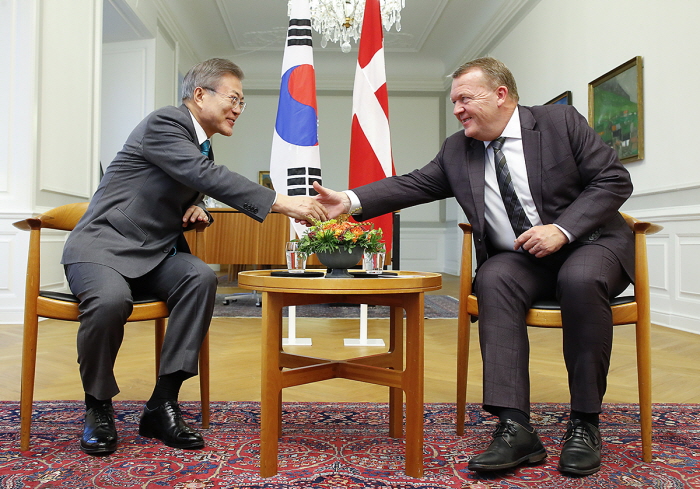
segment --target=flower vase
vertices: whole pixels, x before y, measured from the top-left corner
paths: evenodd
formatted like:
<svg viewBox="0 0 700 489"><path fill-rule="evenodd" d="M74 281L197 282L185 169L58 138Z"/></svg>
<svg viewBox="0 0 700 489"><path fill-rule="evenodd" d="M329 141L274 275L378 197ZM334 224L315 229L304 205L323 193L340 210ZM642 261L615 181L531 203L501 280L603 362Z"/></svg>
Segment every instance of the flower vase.
<svg viewBox="0 0 700 489"><path fill-rule="evenodd" d="M333 252L318 252L317 256L320 262L329 269L326 273L325 278L350 278L354 277L346 269L356 265L362 259L363 251L360 247L354 247L351 251L341 248L337 251Z"/></svg>

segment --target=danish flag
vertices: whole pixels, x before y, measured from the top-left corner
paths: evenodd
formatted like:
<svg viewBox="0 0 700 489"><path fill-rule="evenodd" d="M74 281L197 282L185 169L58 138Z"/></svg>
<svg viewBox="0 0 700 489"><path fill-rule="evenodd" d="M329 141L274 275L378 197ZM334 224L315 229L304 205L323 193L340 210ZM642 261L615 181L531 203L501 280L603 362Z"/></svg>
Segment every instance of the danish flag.
<svg viewBox="0 0 700 489"><path fill-rule="evenodd" d="M353 113L351 135L349 175L349 189L395 175L390 138L388 100L384 57L383 36L379 0L366 0L353 93ZM390 251L392 240L392 214L386 214L371 220L376 228L382 228L387 251Z"/></svg>

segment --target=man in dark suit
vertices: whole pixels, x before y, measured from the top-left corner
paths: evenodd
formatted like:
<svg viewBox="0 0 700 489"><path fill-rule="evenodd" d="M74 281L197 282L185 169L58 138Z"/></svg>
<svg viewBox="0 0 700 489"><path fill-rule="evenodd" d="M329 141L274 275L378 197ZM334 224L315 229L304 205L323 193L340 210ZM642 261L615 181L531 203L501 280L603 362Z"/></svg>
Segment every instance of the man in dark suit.
<svg viewBox="0 0 700 489"><path fill-rule="evenodd" d="M84 431L80 443L81 449L90 454L104 454L116 451L117 436L111 399L119 392L113 368L122 341L125 321L132 311L133 294L143 290L167 302L170 315L161 355L158 381L141 417L139 432L143 436L159 439L169 446L180 448L199 448L204 446L202 436L184 423L177 400L182 381L197 374L199 350L212 316L216 290L216 274L203 262L189 253L182 231L196 221L211 221L202 203L204 195L209 195L261 222L273 210L299 219L326 218L324 208L310 197L289 197L259 185L215 163L209 140L215 132L229 137L245 106L242 84L243 74L239 67L226 59L212 59L192 67L183 80L183 106L158 109L146 117L129 136L124 146L107 169L84 215L67 239L62 259L71 290L80 300L80 324L77 341L80 372L85 392L86 412Z"/></svg>
<svg viewBox="0 0 700 489"><path fill-rule="evenodd" d="M480 305L479 330L484 371L483 408L500 419L488 449L470 460L469 469L479 471L501 470L543 460L547 453L530 422L529 347L524 315L536 299L555 298L561 302L563 326L563 349L569 380L571 411L558 467L562 472L586 476L600 469L601 439L597 425L607 378L612 339L612 320L609 299L622 292L633 279L633 235L617 210L633 191L630 177L612 149L607 147L572 106L555 105L535 107L519 106L515 81L509 70L494 58L481 58L465 64L453 74L451 94L455 114L465 129L447 138L437 156L425 167L402 176L388 178L343 193L318 187L320 200L332 216L361 208L360 219L367 219L397 209L455 196L472 226L477 259L475 289Z"/></svg>

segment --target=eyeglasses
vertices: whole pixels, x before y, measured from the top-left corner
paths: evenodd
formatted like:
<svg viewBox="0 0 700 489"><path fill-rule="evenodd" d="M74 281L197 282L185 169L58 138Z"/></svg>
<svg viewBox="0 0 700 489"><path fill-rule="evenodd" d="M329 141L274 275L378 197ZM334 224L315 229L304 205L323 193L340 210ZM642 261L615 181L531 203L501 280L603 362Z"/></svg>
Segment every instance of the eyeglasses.
<svg viewBox="0 0 700 489"><path fill-rule="evenodd" d="M246 102L240 101L238 97L224 94L213 89L208 87L201 87L210 91L218 94L224 97L229 99L231 104L233 110L234 109L240 106L240 111L241 113L245 110L246 106Z"/></svg>

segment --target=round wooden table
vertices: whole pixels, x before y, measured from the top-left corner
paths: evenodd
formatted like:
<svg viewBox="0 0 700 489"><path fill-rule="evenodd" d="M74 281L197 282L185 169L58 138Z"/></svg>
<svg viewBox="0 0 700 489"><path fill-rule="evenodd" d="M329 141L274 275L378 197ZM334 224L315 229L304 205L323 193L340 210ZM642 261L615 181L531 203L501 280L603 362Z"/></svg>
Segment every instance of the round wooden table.
<svg viewBox="0 0 700 489"><path fill-rule="evenodd" d="M281 434L282 389L333 378L345 378L389 387L389 435L396 438L402 436L402 416L403 392L406 398L406 437L405 474L418 478L423 476L424 324L424 292L441 289L442 276L438 273L399 271L396 275L367 278L342 278L275 276L270 274L283 271L260 270L239 272L238 283L240 287L262 292L262 373L260 473L264 478L277 474L278 440ZM296 355L285 352L282 346L282 307L322 303L348 303L390 306L390 339L388 351L380 354L337 361ZM403 311L406 315L405 364L404 359Z"/></svg>

